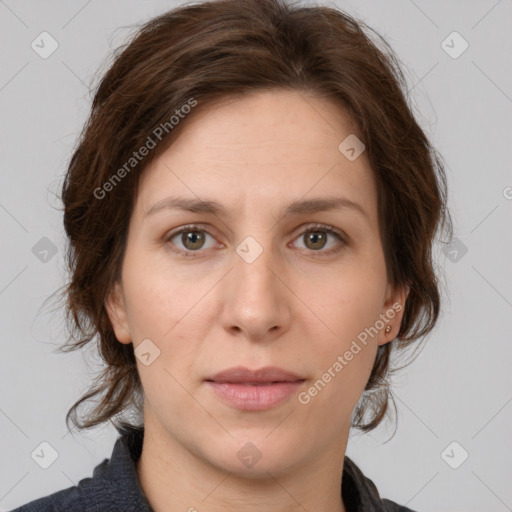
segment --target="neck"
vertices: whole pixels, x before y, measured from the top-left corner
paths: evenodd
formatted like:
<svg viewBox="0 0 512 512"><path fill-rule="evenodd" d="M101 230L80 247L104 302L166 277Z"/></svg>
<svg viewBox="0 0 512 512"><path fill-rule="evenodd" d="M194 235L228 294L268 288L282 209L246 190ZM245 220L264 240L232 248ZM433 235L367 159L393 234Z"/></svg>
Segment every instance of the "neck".
<svg viewBox="0 0 512 512"><path fill-rule="evenodd" d="M343 461L348 434L344 438L333 457L333 446L324 454L317 454L311 459L296 467L290 468L283 464L282 468L242 475L221 467L221 461L217 466L201 454L189 450L169 433L158 421L152 420L150 414L145 415L145 429L142 453L137 465L137 472L143 490L154 512L163 512L171 509L195 512L207 509L211 512L227 512L231 511L258 512L263 509L269 512L289 512L301 510L314 510L318 512L347 512L341 496Z"/></svg>

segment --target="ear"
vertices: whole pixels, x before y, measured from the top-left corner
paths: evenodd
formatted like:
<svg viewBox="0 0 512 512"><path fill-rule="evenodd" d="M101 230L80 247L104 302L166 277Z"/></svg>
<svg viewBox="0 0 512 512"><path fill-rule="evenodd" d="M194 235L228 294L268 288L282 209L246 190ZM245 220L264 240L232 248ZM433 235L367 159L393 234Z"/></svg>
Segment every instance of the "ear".
<svg viewBox="0 0 512 512"><path fill-rule="evenodd" d="M410 291L410 286L406 285L397 288L393 288L389 284L387 292L383 312L382 310L381 318L385 325L379 332L379 337L378 344L383 345L395 339L400 329L402 319L405 309L405 304ZM389 325L390 331L386 334L386 329Z"/></svg>
<svg viewBox="0 0 512 512"><path fill-rule="evenodd" d="M105 307L116 336L119 342L126 344L132 343L132 338L130 334L130 330L128 325L126 307L122 287L117 281L107 294L105 301Z"/></svg>

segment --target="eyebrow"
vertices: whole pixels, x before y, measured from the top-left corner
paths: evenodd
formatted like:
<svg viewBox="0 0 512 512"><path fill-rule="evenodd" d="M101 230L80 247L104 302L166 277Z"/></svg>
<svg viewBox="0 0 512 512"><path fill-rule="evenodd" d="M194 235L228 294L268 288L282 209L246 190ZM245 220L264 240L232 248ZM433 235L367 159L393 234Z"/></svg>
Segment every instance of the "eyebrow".
<svg viewBox="0 0 512 512"><path fill-rule="evenodd" d="M336 210L348 209L357 212L365 217L369 221L369 216L361 205L347 198L329 196L295 201L290 204L284 211L282 215L286 217ZM188 198L172 196L163 199L154 204L143 216L146 217L168 210L186 211L194 213L202 213L228 217L229 213L222 204L214 200Z"/></svg>

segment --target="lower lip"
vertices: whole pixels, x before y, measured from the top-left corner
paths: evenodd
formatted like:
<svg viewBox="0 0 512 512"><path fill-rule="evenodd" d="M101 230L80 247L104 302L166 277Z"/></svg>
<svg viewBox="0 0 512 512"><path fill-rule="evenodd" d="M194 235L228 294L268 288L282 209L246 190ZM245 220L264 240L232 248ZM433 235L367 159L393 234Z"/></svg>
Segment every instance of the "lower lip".
<svg viewBox="0 0 512 512"><path fill-rule="evenodd" d="M304 381L284 382L279 382L271 384L255 385L236 383L223 383L210 381L206 381L221 398L235 408L242 410L264 410L269 409L282 402L297 391Z"/></svg>

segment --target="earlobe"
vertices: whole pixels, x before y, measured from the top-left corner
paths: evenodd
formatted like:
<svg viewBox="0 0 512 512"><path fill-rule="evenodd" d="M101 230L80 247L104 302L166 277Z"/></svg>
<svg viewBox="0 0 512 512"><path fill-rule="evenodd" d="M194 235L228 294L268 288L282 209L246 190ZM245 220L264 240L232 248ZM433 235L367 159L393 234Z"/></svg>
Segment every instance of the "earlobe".
<svg viewBox="0 0 512 512"><path fill-rule="evenodd" d="M133 342L130 334L129 329L125 304L124 297L120 284L117 281L109 291L105 299L105 307L114 331L119 342L126 344Z"/></svg>
<svg viewBox="0 0 512 512"><path fill-rule="evenodd" d="M407 298L410 292L410 285L403 285L405 286L393 290L390 288L390 292L385 303L385 309L382 316L386 323L386 327L382 329L381 335L379 338L379 345L383 345L395 339L399 332Z"/></svg>

